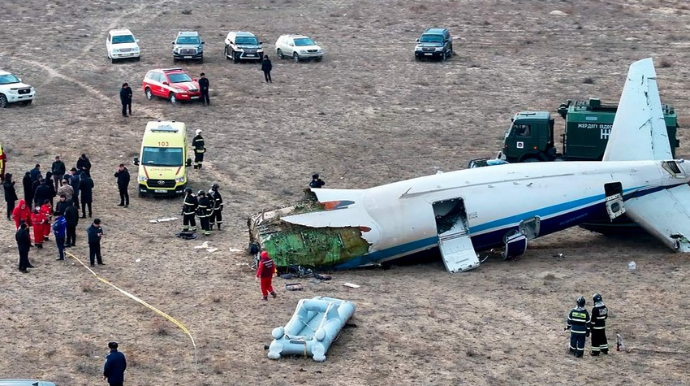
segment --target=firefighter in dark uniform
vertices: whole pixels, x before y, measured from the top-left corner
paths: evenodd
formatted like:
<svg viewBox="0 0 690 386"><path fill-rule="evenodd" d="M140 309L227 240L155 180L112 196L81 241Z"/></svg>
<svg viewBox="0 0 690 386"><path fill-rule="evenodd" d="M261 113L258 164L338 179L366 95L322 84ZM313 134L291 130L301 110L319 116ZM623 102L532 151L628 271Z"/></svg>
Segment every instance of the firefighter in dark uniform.
<svg viewBox="0 0 690 386"><path fill-rule="evenodd" d="M196 135L193 139L192 144L195 156L194 163L194 169L201 169L205 151L205 143L204 139L201 134L202 131L199 129L196 130Z"/></svg>
<svg viewBox="0 0 690 386"><path fill-rule="evenodd" d="M578 357L583 357L586 338L590 334L589 330L590 318L589 312L585 308L586 300L581 295L576 302L576 307L570 311L567 320L567 327L565 328L571 330L571 336L569 353Z"/></svg>
<svg viewBox="0 0 690 386"><path fill-rule="evenodd" d="M183 220L183 231L190 231L195 232L197 228L196 227L196 221L195 219L198 202L197 198L193 194L192 188L188 187L185 190L185 196L182 210Z"/></svg>
<svg viewBox="0 0 690 386"><path fill-rule="evenodd" d="M320 188L324 186L325 184L325 182L320 178L319 174L316 173L312 175L312 180L309 185L311 189L312 188Z"/></svg>
<svg viewBox="0 0 690 386"><path fill-rule="evenodd" d="M594 306L591 313L591 356L597 356L601 353L608 354L608 347L605 329L606 320L608 315L608 308L603 304L602 296L598 293L594 293L593 298Z"/></svg>
<svg viewBox="0 0 690 386"><path fill-rule="evenodd" d="M205 77L205 73L202 72L200 75L200 78L198 82L200 87L201 97L202 95L202 101L206 106L210 105L209 90L210 84L209 79Z"/></svg>
<svg viewBox="0 0 690 386"><path fill-rule="evenodd" d="M210 218L210 229L213 229L214 224L217 225L217 229L220 230L223 222L222 217L223 202L222 197L218 190L220 184L214 183L209 191L209 198L211 202L213 207L213 211Z"/></svg>
<svg viewBox="0 0 690 386"><path fill-rule="evenodd" d="M210 229L210 219L213 209L212 205L213 205L203 190L198 190L198 203L197 214L199 218L204 235L207 236L211 234Z"/></svg>

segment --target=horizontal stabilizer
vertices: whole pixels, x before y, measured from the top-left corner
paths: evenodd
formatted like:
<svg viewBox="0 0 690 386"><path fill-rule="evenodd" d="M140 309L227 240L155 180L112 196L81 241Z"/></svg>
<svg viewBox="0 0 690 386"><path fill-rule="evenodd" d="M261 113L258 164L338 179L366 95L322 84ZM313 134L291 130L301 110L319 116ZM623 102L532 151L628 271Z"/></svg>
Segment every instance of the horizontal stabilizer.
<svg viewBox="0 0 690 386"><path fill-rule="evenodd" d="M607 146L602 161L660 160L668 160L673 159L656 80L656 74L652 59L648 58L636 62L631 65L629 71L612 127Z"/></svg>
<svg viewBox="0 0 690 386"><path fill-rule="evenodd" d="M316 196L319 202L324 203L324 202L339 201L351 201L355 203L355 204L359 202L361 205L361 201L364 190L360 189L334 189L314 188L310 189Z"/></svg>
<svg viewBox="0 0 690 386"><path fill-rule="evenodd" d="M675 250L683 252L690 252L690 210L690 186L684 184L673 188L666 189L640 197L635 198L625 201L626 214L651 234L656 237Z"/></svg>

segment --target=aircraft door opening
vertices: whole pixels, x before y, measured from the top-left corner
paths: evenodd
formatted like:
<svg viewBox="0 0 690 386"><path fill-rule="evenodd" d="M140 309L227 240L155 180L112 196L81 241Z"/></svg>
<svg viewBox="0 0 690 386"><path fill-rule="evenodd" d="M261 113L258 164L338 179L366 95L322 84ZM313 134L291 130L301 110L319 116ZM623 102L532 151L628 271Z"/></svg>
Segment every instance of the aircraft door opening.
<svg viewBox="0 0 690 386"><path fill-rule="evenodd" d="M461 198L455 198L447 200L435 202L432 205L434 212L439 240L439 247L446 269L451 273L473 269L479 266L479 261L470 238L466 212L464 202Z"/></svg>
<svg viewBox="0 0 690 386"><path fill-rule="evenodd" d="M604 188L606 197L606 209L610 219L612 221L616 218L622 216L626 211L623 200L622 191L623 193L622 184L619 182L618 182L604 184Z"/></svg>

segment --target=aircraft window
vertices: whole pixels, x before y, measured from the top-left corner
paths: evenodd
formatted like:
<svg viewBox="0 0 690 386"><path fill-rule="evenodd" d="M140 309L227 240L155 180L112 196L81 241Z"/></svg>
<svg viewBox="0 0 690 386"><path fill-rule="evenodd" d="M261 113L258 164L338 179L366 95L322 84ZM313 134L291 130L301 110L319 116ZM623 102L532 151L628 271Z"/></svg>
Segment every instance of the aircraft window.
<svg viewBox="0 0 690 386"><path fill-rule="evenodd" d="M675 174L680 174L682 173L679 167L675 161L667 161L663 162L663 167L672 174L677 175Z"/></svg>
<svg viewBox="0 0 690 386"><path fill-rule="evenodd" d="M521 136L526 137L531 136L531 127L530 125L520 124L515 124L513 127L513 131L517 136Z"/></svg>

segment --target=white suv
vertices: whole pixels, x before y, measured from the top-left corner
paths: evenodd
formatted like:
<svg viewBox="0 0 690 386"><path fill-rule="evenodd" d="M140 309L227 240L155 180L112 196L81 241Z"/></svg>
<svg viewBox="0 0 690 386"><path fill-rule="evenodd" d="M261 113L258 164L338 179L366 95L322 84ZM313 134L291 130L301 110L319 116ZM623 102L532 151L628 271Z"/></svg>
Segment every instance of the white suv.
<svg viewBox="0 0 690 386"><path fill-rule="evenodd" d="M281 35L276 42L276 53L279 58L291 57L296 62L303 60L313 59L318 62L322 60L324 51L313 40L306 36L302 35Z"/></svg>
<svg viewBox="0 0 690 386"><path fill-rule="evenodd" d="M232 59L235 64L243 60L255 60L262 61L264 53L262 46L262 42L259 41L254 34L248 32L235 31L229 32L224 42L224 55L228 60Z"/></svg>
<svg viewBox="0 0 690 386"><path fill-rule="evenodd" d="M27 84L22 83L20 78L8 72L0 70L0 108L5 108L10 103L23 102L24 105L28 105L32 102L35 96L35 91L33 87Z"/></svg>
<svg viewBox="0 0 690 386"><path fill-rule="evenodd" d="M121 29L109 31L106 42L107 56L114 64L117 60L124 59L130 59L140 60L140 49L138 45L139 40L135 38L131 31L127 29Z"/></svg>

